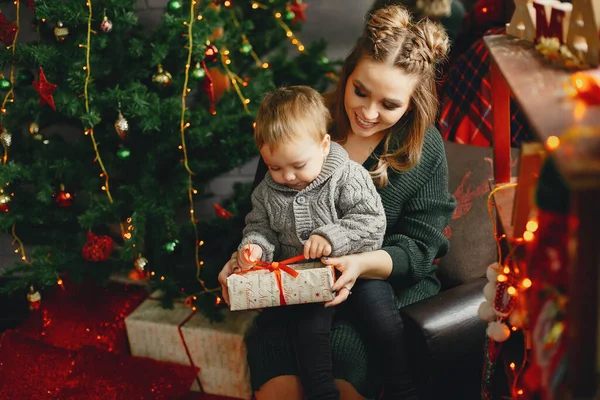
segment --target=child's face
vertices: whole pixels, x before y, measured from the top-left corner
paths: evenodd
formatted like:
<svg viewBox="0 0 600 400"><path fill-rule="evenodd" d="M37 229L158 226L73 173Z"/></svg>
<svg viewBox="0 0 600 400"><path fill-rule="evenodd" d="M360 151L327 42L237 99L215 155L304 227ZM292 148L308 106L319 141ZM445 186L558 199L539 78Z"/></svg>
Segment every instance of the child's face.
<svg viewBox="0 0 600 400"><path fill-rule="evenodd" d="M274 181L296 190L302 190L308 186L320 173L330 147L330 138L327 134L321 142L317 141L308 135L304 135L296 141L280 144L273 150L268 146L264 145L260 150L263 159L269 168L269 171Z"/></svg>

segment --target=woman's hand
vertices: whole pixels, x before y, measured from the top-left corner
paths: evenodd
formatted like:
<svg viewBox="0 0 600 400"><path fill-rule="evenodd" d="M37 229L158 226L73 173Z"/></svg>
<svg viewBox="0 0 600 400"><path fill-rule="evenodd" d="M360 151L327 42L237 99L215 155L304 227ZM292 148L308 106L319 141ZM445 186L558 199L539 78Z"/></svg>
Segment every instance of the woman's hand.
<svg viewBox="0 0 600 400"><path fill-rule="evenodd" d="M324 257L320 260L327 265L333 265L341 274L332 287L332 290L336 295L332 301L325 303L325 307L336 306L347 300L356 281L361 276L362 267L359 254L356 254L333 258Z"/></svg>
<svg viewBox="0 0 600 400"><path fill-rule="evenodd" d="M240 269L237 261L238 253L237 251L232 254L230 259L224 266L222 270L218 276L218 280L222 287L222 296L225 302L230 306L230 301L228 295L227 278L232 274Z"/></svg>

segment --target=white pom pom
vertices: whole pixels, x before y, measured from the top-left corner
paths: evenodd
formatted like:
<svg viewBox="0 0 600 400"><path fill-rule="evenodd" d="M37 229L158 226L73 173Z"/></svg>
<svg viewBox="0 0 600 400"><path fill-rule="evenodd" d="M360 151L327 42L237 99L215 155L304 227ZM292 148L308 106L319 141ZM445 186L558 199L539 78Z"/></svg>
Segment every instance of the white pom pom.
<svg viewBox="0 0 600 400"><path fill-rule="evenodd" d="M483 292L485 299L489 302L493 304L495 298L496 290L496 283L494 282L488 282L484 287Z"/></svg>
<svg viewBox="0 0 600 400"><path fill-rule="evenodd" d="M481 320L487 322L491 322L496 320L497 316L492 304L493 303L487 302L489 301L485 301L480 304L480 305L478 309L478 315Z"/></svg>
<svg viewBox="0 0 600 400"><path fill-rule="evenodd" d="M495 321L488 324L487 335L492 339L497 342L503 342L507 340L510 336L510 329L504 324L500 322Z"/></svg>
<svg viewBox="0 0 600 400"><path fill-rule="evenodd" d="M486 272L486 276L489 282L495 282L497 281L497 277L499 274L499 267L497 262L496 262L489 265Z"/></svg>
<svg viewBox="0 0 600 400"><path fill-rule="evenodd" d="M513 310L509 316L508 320L510 325L514 327L519 328L523 327L525 314L522 310L515 309L517 310Z"/></svg>

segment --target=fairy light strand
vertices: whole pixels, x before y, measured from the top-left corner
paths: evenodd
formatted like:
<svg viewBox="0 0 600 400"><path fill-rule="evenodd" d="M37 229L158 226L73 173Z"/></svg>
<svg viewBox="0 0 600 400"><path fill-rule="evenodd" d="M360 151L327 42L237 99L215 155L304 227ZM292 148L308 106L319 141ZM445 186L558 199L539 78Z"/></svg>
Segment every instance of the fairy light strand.
<svg viewBox="0 0 600 400"><path fill-rule="evenodd" d="M187 34L188 40L187 51L188 53L185 68L184 81L181 98L180 132L181 136L181 148L183 152L185 170L188 172L188 197L190 205L190 220L194 229L195 239L195 250L196 278L202 287L203 293L213 293L221 289L219 288L210 289L206 287L204 282L201 278L201 272L203 261L200 260L199 249L203 242L200 241L195 217L194 202L193 196L195 192L193 185L193 178L194 172L189 168L187 149L185 138L185 130L190 124L185 121L185 113L187 109L186 100L188 91L189 73L192 59L193 47L193 25L195 18L195 10L196 0L190 1L190 15L189 20L185 23L187 27ZM164 276L160 278L164 281ZM219 300L217 295L217 302Z"/></svg>
<svg viewBox="0 0 600 400"><path fill-rule="evenodd" d="M84 90L85 108L87 114L90 110L88 88L91 77L90 55L91 49L92 18L93 14L92 9L92 1L88 0L86 3L88 7L87 34L85 49L86 49L86 76L84 86ZM91 138L96 157L95 158L99 165L102 171L101 177L104 177L104 185L102 188L105 192L110 204L114 203L110 190L109 181L109 175L105 167L98 149L98 144L95 138L93 126L85 131ZM125 231L122 222L119 222L122 237L125 233Z"/></svg>
<svg viewBox="0 0 600 400"><path fill-rule="evenodd" d="M10 78L11 88L6 94L1 105L0 109L2 116L6 113L6 105L8 101L14 101L14 95L15 73L15 61L16 45L19 33L20 25L20 0L15 0L16 13L15 28L15 33L11 47L12 47L12 56L10 72ZM3 164L6 164L8 160L8 146L1 140L4 152L3 157Z"/></svg>
<svg viewBox="0 0 600 400"><path fill-rule="evenodd" d="M12 235L19 248L18 250L21 254L21 258L26 264L30 264L29 260L28 260L26 255L24 246L22 242L18 236L16 234L16 223L13 223L11 230Z"/></svg>
<svg viewBox="0 0 600 400"><path fill-rule="evenodd" d="M279 12L273 12L273 16L278 24L286 33L286 35L290 40L296 47L299 52L303 52L305 49L305 47L300 41L293 33L289 27L286 23L282 21L282 14ZM253 2L251 8L256 9L260 8L266 10L270 9L266 6L257 2Z"/></svg>
<svg viewBox="0 0 600 400"><path fill-rule="evenodd" d="M6 109L6 105L8 101L14 101L15 70L15 61L16 45L18 38L20 27L20 0L15 0L16 15L15 24L15 33L11 47L12 47L12 56L10 72L10 79L11 87L5 96L0 107L1 115L4 116ZM20 252L21 256L21 260L27 264L31 264L27 257L24 246L22 242L16 233L16 221L12 224L11 233L13 238L13 242L19 246L17 252ZM1 141L4 149L3 164L6 164L8 160L8 146L5 145L4 141Z"/></svg>
<svg viewBox="0 0 600 400"><path fill-rule="evenodd" d="M498 237L496 221L492 212L493 205L492 201L494 194L501 190L512 188L518 186L518 183L511 183L497 186L488 194L487 201L487 208L492 226L493 235L497 245L498 257L498 265L500 266L502 262L502 252L500 242L504 235ZM525 351L518 370L515 363L511 363L511 369L513 372L513 378L510 386L511 398L516 398L520 395L518 387L519 379L528 362L528 356L527 351ZM507 259L512 264L512 257L515 252L518 245L520 244L518 240L512 240L516 242L511 247ZM527 332L524 330L523 338L524 342L523 348L527 349ZM519 309L523 309L526 307L522 304L524 300L523 296L519 296ZM511 273L506 274L499 266L499 274L508 275ZM519 278L521 284L524 281ZM515 271L514 267L511 272Z"/></svg>
<svg viewBox="0 0 600 400"><path fill-rule="evenodd" d="M227 65L227 61L231 61L227 58L228 50L223 49L220 51L222 64L229 78L232 83L237 94L243 106L245 113L249 113L247 105L250 101L243 94L238 84L239 77L230 70Z"/></svg>

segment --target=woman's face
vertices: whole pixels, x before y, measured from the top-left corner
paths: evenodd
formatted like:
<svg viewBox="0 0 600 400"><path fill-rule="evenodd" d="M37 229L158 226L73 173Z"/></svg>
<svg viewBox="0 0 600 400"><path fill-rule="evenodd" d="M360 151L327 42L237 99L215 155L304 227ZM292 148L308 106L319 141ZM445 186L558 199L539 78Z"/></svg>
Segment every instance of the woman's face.
<svg viewBox="0 0 600 400"><path fill-rule="evenodd" d="M352 133L361 137L368 137L394 126L402 117L409 107L412 94L417 83L417 79L404 73L400 68L367 59L361 59L347 81L344 97L344 107L350 122Z"/></svg>

